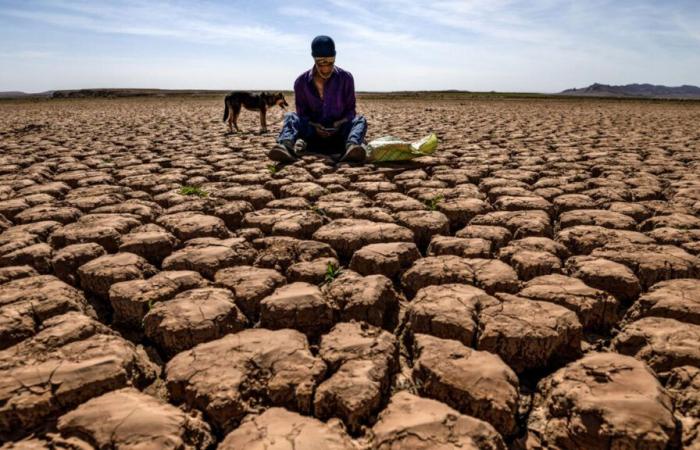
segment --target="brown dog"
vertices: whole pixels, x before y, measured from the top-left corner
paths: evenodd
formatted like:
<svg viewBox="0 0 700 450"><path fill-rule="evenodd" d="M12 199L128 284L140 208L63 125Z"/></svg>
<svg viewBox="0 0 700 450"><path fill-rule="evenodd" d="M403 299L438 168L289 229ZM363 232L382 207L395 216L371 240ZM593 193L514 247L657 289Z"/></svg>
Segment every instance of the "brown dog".
<svg viewBox="0 0 700 450"><path fill-rule="evenodd" d="M277 105L284 109L289 106L282 93L271 94L263 91L259 94L241 91L234 91L227 95L225 99L224 121L228 121L229 132L233 132L234 126L236 131L240 131L237 122L242 107L248 110L260 112L261 132L267 132L266 121L266 113L268 108Z"/></svg>

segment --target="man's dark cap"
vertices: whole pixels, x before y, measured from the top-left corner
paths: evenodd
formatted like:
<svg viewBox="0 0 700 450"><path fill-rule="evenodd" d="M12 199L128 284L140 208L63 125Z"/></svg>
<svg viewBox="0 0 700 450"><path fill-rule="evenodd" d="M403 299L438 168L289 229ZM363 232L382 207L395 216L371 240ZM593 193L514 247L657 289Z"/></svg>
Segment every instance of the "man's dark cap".
<svg viewBox="0 0 700 450"><path fill-rule="evenodd" d="M313 57L334 57L336 53L334 41L330 37L323 35L321 35L314 38L311 44L312 54Z"/></svg>

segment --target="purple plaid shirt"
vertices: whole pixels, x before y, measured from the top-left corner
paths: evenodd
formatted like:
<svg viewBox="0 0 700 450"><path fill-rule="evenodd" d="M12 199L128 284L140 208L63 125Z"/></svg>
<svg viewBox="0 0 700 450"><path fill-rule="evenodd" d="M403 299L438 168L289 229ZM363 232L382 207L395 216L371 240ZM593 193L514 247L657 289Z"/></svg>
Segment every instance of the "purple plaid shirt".
<svg viewBox="0 0 700 450"><path fill-rule="evenodd" d="M356 114L356 102L353 76L347 71L335 66L329 79L325 81L323 101L320 97L313 81L314 68L301 74L296 80L294 84L296 111L298 115L328 127L332 126L333 122L343 118L353 119Z"/></svg>

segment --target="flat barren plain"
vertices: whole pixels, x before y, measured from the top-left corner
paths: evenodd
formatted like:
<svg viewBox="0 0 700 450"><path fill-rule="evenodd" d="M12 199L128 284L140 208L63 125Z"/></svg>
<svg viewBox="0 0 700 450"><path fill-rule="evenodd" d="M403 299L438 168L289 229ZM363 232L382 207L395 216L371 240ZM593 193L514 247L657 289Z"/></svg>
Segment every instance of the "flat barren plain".
<svg viewBox="0 0 700 450"><path fill-rule="evenodd" d="M240 134L225 134L222 97L1 101L0 124L0 443L3 449L171 448L176 449L670 449L700 446L700 103L541 99L435 98L425 95L402 99L360 97L357 110L369 119L369 140L388 134L411 140L435 131L441 142L436 154L401 164L338 165L312 154L289 166L274 165L266 156L280 128L282 110L268 113L269 133L258 134L259 114L243 111Z"/></svg>

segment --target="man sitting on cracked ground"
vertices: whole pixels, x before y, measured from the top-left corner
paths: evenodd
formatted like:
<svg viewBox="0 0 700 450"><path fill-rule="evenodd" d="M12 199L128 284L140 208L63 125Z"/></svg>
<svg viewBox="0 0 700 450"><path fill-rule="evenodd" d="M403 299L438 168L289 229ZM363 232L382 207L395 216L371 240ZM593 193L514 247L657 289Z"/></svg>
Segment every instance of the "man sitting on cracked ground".
<svg viewBox="0 0 700 450"><path fill-rule="evenodd" d="M277 139L277 143L269 152L269 157L273 160L281 162L292 162L305 151L334 155L341 155L339 161L356 162L363 162L367 155L364 143L367 127L367 122L363 115L356 115L356 104L354 82L351 73L335 66L335 57L336 53L334 41L328 36L317 36L312 42L311 46L314 65L310 70L301 74L294 83L296 113L290 112L285 115L282 129Z"/></svg>

